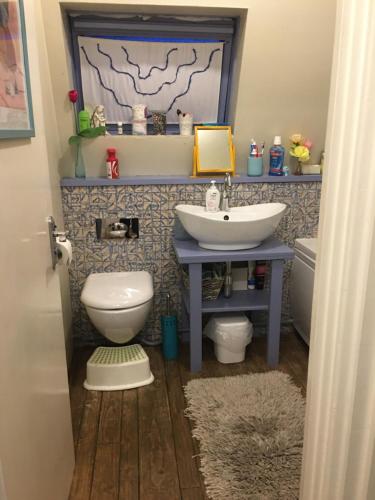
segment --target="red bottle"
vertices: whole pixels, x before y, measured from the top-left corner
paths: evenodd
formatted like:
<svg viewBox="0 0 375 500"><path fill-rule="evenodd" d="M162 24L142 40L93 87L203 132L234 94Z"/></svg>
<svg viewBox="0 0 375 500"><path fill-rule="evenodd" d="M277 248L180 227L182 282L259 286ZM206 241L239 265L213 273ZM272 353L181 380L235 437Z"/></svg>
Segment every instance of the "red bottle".
<svg viewBox="0 0 375 500"><path fill-rule="evenodd" d="M264 289L265 282L266 268L266 262L264 261L256 261L255 274L255 289L260 290Z"/></svg>
<svg viewBox="0 0 375 500"><path fill-rule="evenodd" d="M114 148L108 148L107 150L107 154L108 154L106 162L107 172L107 177L110 179L118 179L119 177L119 164L118 159L116 156L116 149Z"/></svg>

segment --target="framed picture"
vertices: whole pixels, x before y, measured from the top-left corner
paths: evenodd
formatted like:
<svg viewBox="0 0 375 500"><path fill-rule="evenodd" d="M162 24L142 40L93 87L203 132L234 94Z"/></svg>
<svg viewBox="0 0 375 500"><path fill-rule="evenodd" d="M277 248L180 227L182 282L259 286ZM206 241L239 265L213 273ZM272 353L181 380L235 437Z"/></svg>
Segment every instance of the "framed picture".
<svg viewBox="0 0 375 500"><path fill-rule="evenodd" d="M23 4L22 0L0 0L0 139L19 138L31 137L35 135L30 88L29 72Z"/></svg>

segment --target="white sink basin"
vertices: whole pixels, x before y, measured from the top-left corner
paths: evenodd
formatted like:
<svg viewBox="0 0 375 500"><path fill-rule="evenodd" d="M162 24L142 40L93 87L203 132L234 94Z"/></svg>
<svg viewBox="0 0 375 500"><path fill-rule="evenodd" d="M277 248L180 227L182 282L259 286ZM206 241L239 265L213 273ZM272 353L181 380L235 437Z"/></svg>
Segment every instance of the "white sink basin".
<svg viewBox="0 0 375 500"><path fill-rule="evenodd" d="M186 231L195 239L197 240L200 247L215 250L240 250L253 248L258 246L275 231L287 206L281 203L268 203L239 207L231 207L229 211L207 212L205 207L192 205L179 205L175 207L179 218Z"/></svg>

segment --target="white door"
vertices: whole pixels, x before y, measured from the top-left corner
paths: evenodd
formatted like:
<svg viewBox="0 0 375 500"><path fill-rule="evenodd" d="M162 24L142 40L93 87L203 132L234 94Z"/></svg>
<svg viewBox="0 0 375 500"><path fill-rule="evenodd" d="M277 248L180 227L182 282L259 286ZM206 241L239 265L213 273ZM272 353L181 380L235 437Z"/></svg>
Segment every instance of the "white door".
<svg viewBox="0 0 375 500"><path fill-rule="evenodd" d="M39 2L25 2L27 32L36 138L0 141L0 462L2 470L0 482L0 495L8 500L67 500L74 462L60 287L58 273L52 270L46 217L53 214L57 220L62 215L58 213L57 166L55 120L46 64L44 37Z"/></svg>

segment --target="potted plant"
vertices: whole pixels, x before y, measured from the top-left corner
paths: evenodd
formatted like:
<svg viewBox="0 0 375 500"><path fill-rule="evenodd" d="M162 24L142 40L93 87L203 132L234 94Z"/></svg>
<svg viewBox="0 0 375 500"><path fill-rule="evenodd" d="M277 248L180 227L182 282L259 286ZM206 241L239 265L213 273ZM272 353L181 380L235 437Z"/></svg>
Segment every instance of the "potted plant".
<svg viewBox="0 0 375 500"><path fill-rule="evenodd" d="M92 127L88 126L87 128L80 130L80 124L77 111L76 104L78 97L78 91L74 89L71 89L68 94L70 101L73 105L75 120L76 135L71 136L68 142L72 145L76 145L75 173L75 177L80 178L86 178L86 171L81 149L81 144L82 138L93 138L97 137L101 135L105 135L106 131L105 126Z"/></svg>

